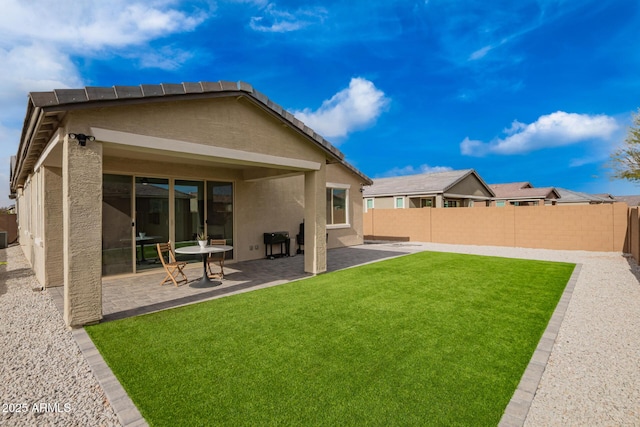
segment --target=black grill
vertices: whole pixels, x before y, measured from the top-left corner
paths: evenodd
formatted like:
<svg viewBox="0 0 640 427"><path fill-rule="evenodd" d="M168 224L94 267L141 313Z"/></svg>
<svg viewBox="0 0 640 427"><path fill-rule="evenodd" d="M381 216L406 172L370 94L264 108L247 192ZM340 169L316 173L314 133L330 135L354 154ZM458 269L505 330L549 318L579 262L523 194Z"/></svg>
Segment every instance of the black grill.
<svg viewBox="0 0 640 427"><path fill-rule="evenodd" d="M290 256L290 240L289 233L285 231L281 231L277 232L263 233L264 238L265 250L265 257L271 259L278 257ZM273 245L280 245L280 253L273 254Z"/></svg>

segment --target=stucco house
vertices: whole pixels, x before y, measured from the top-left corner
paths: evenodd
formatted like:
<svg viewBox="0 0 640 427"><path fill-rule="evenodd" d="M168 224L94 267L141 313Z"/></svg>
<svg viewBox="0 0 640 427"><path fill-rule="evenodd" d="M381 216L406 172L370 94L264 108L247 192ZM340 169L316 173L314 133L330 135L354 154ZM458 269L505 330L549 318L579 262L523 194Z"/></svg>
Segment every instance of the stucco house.
<svg viewBox="0 0 640 427"><path fill-rule="evenodd" d="M219 82L81 88L30 93L19 147L11 168L11 191L18 208L20 244L40 283L45 287L64 286L64 319L70 327L99 321L102 317L101 284L102 275L132 273L155 266L146 263L144 243L153 248L154 242L171 241L177 245L193 241L196 233L204 231L212 238L223 238L233 247L232 262L264 258L263 233L286 231L295 236L304 220L304 271L314 274L326 271L327 249L363 243L361 189L372 181L346 161L342 152L246 82Z"/></svg>
<svg viewBox="0 0 640 427"><path fill-rule="evenodd" d="M554 205L561 196L556 189L552 187L543 187L535 188L528 182L513 182L515 183L491 184L490 187L496 195L491 204L498 207L507 205L524 206L533 206Z"/></svg>
<svg viewBox="0 0 640 427"><path fill-rule="evenodd" d="M363 197L365 201L365 209L395 209L432 207L436 208L485 206L492 200L494 193L474 169L470 169L421 174L375 179L373 185L365 188L363 192Z"/></svg>
<svg viewBox="0 0 640 427"><path fill-rule="evenodd" d="M556 188L560 196L560 198L555 202L559 205L573 205L596 204L607 204L616 202L610 195L598 195L575 191L562 188Z"/></svg>

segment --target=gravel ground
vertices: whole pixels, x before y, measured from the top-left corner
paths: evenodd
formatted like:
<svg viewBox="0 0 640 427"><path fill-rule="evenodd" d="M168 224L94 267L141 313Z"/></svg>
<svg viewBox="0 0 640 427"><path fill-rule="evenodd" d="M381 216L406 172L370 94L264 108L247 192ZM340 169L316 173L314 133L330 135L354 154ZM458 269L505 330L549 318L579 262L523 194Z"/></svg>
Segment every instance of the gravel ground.
<svg viewBox="0 0 640 427"><path fill-rule="evenodd" d="M0 262L8 262L0 268L0 425L15 426L120 426L119 422L97 381L48 293L31 290L39 286L19 246L14 246L0 251Z"/></svg>
<svg viewBox="0 0 640 427"><path fill-rule="evenodd" d="M533 249L450 245L412 242L380 245L365 245L372 249L396 250L400 252L430 250L581 263L582 269L558 336L525 423L526 426L640 426L640 270L634 260L615 253L539 250ZM8 261L8 265L0 267L0 411L0 425L118 426L118 420L47 292L35 292L31 289L38 286L18 246L0 251L0 261ZM15 413L16 405L26 405L27 412Z"/></svg>

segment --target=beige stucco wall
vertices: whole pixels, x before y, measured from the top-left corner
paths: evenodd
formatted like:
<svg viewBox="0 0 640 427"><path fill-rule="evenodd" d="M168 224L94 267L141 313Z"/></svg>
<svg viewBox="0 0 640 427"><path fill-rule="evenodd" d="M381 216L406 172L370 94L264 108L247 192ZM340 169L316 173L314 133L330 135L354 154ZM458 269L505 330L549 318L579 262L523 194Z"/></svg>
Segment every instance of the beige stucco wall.
<svg viewBox="0 0 640 427"><path fill-rule="evenodd" d="M104 108L76 112L70 121L69 126L81 126L85 123L92 127L110 129L126 132L232 149L291 158L318 161L324 161L324 154L300 134L288 127L271 115L244 98L216 98L205 100L178 101Z"/></svg>
<svg viewBox="0 0 640 427"><path fill-rule="evenodd" d="M503 246L556 249L622 252L628 250L628 221L627 216L628 206L624 203L570 206L488 207L484 209L446 209L370 210L364 214L364 232L366 236L376 237L391 237L417 241L458 244Z"/></svg>
<svg viewBox="0 0 640 427"><path fill-rule="evenodd" d="M65 321L72 326L99 320L101 316L100 279L101 237L102 229L101 178L103 173L178 179L231 182L234 186L234 260L243 260L264 258L263 232L288 231L292 237L291 250L295 254L295 236L303 219L310 227L309 216L322 222L312 226L316 241L323 243L316 252L305 246L305 271L320 272L326 270L326 253L324 247L326 182L333 182L349 189L349 226L329 229L328 248L362 243L362 201L359 176L340 165L326 165L327 153L308 139L251 102L242 98L215 99L145 104L71 111L66 115L57 136L59 140L47 159L18 192L21 244L40 282L49 286L65 284ZM205 158L179 158L171 154L171 147L164 147L165 151L123 145L114 140L89 142L85 148L66 138L69 132L90 134L93 128L129 133L128 138L137 139L136 134L176 141L231 149L241 161L221 159L215 165ZM243 152L264 154L248 173L242 168L253 161L243 158ZM308 252L313 258L313 264L308 263ZM301 161L287 163L287 158ZM311 196L313 203L304 201Z"/></svg>
<svg viewBox="0 0 640 427"><path fill-rule="evenodd" d="M332 226L327 226L328 242L327 247L332 248L355 245L363 243L363 234L362 230L363 224L363 200L361 190L361 183L358 177L341 166L336 164L331 164L327 166L327 182L334 183L348 184L350 187L348 193L349 204L348 208L349 222L349 226L336 228Z"/></svg>
<svg viewBox="0 0 640 427"><path fill-rule="evenodd" d="M43 219L44 263L44 281L42 284L46 287L51 287L62 286L64 283L64 271L63 262L64 258L63 239L63 201L61 196L62 192L62 169L53 167L44 167L40 170L43 175L44 182L43 193L43 209L46 214Z"/></svg>
<svg viewBox="0 0 640 427"><path fill-rule="evenodd" d="M394 209L395 205L395 201L394 197L375 197L374 200L374 208L377 209Z"/></svg>
<svg viewBox="0 0 640 427"><path fill-rule="evenodd" d="M475 196L491 197L490 193L486 190L482 183L473 175L468 175L462 180L447 191L447 193L464 195Z"/></svg>
<svg viewBox="0 0 640 427"><path fill-rule="evenodd" d="M276 156L313 161L323 165L327 155L301 135L245 99L220 98L207 100L172 102L113 108L103 108L75 113L69 120L68 129L87 126L134 133ZM109 157L106 149L103 171L109 173L165 177L181 179L228 181L234 184L235 260L258 259L264 257L263 233L271 231L289 231L292 239L291 251L296 252L295 236L304 217L304 176L302 171L295 176L244 182L242 170L218 165L214 167L194 166L185 161L166 162L133 160L120 157ZM327 181L350 185L350 228L329 230L328 248L362 243L362 203L359 178L341 165L327 165Z"/></svg>

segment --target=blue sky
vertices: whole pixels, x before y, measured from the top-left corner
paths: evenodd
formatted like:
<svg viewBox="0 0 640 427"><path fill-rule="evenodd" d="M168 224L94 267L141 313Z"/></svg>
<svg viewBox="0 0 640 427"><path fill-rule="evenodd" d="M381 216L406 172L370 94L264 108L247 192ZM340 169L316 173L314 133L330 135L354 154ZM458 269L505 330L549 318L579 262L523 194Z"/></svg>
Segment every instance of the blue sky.
<svg viewBox="0 0 640 427"><path fill-rule="evenodd" d="M45 0L4 0L0 25L0 157L0 206L8 206L9 157L17 152L28 92L60 88L226 80L247 82L298 117L342 150L349 161L371 178L453 169L475 168L488 184L529 180L535 187L552 186L595 193L606 192L619 195L640 193L640 188L627 182L611 180L607 165L610 152L622 143L633 114L640 106L640 3L636 0L538 0L306 1L231 0L207 1L138 0L83 1L63 0L53 3Z"/></svg>

